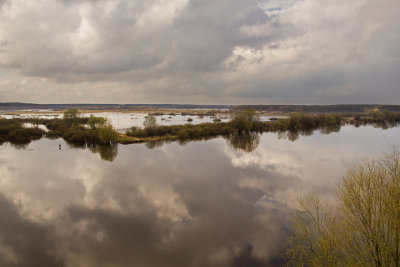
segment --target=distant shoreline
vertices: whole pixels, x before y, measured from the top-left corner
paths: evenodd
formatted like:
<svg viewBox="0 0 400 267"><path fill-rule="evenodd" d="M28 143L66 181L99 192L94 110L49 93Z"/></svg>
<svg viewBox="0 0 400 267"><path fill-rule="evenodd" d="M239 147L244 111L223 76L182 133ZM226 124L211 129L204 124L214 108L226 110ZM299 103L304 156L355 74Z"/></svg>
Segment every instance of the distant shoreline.
<svg viewBox="0 0 400 267"><path fill-rule="evenodd" d="M214 110L221 112L228 110L245 110L252 109L256 111L271 115L286 114L293 112L300 112L318 114L334 113L337 114L363 114L371 112L376 108L380 110L386 110L396 112L400 112L400 105L372 104L348 104L326 105L203 105L181 104L38 104L30 103L8 102L0 103L0 110L3 114L6 112L20 112L18 113L37 112L33 110L52 110L53 113L59 113L70 108L77 108L83 112L91 113L108 112L138 112L142 113L171 112L183 112L187 111L200 113L204 110Z"/></svg>
<svg viewBox="0 0 400 267"><path fill-rule="evenodd" d="M195 116L206 116L211 114L224 115L230 114L233 112L229 109L224 110L220 109L150 109L145 110L133 110L135 109L129 110L130 109L125 110L111 109L107 110L95 109L79 110L80 113L96 114L103 113L125 113L148 114L152 114L156 116L161 115L168 115L172 113L179 114L185 114ZM3 111L0 115L14 115L31 114L35 115L58 114L63 114L64 110L41 110L37 111L32 109L33 110L9 110ZM274 114L267 114L270 115L276 115Z"/></svg>

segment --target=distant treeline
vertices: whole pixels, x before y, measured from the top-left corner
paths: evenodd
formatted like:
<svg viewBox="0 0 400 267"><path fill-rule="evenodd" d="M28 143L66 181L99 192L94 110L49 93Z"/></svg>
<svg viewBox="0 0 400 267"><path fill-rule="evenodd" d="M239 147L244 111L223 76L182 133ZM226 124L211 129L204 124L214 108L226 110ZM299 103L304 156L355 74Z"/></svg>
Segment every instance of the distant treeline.
<svg viewBox="0 0 400 267"><path fill-rule="evenodd" d="M72 108L82 109L87 110L137 110L160 109L229 109L233 107L230 105L203 105L181 104L39 104L29 103L9 102L0 103L0 110L10 111L11 110L41 109L64 110Z"/></svg>
<svg viewBox="0 0 400 267"><path fill-rule="evenodd" d="M336 114L355 113L360 114L364 114L372 112L376 108L383 111L384 110L396 112L400 112L400 105L351 105L347 104L345 105L242 105L233 107L236 110L242 110L253 109L258 111L262 111L272 113L278 113L287 114L293 112L314 113L323 114L327 113Z"/></svg>
<svg viewBox="0 0 400 267"><path fill-rule="evenodd" d="M247 110L249 109L271 113L289 114L289 113L293 112L321 114L329 113L334 114L363 114L371 112L376 108L389 111L400 112L400 105L382 105L372 104L360 105L356 104L334 105L203 105L181 104L90 104L86 103L82 104L37 104L31 103L5 102L0 104L0 110L7 111L13 110L36 109L43 109L64 110L72 108L91 110L131 110L170 109L214 109L219 110L223 109L242 110Z"/></svg>

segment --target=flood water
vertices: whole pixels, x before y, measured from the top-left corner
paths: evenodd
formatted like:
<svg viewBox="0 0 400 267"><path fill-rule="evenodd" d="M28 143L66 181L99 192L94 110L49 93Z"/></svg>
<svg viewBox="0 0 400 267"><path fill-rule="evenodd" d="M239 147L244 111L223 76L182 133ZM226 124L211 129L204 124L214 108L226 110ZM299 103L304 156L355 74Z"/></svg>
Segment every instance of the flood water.
<svg viewBox="0 0 400 267"><path fill-rule="evenodd" d="M316 132L310 136L301 136L295 142L271 132L243 141L222 138L185 143L119 145L109 148L75 148L60 140L41 139L21 148L6 143L0 146L0 266L64 266L73 267L172 266L176 267L197 266L282 266L282 259L278 256L285 242L288 218L295 208L297 198L304 193L317 192L330 201L334 198L336 184L348 166L363 157L378 157L391 150L394 145L400 147L400 127L385 130L368 127L357 128L346 126L337 133L326 135Z"/></svg>
<svg viewBox="0 0 400 267"><path fill-rule="evenodd" d="M138 127L143 127L143 123L148 113L138 112L132 112L128 113L124 112L118 112L113 111L113 112L82 113L80 113L80 117L90 117L90 115L106 118L117 131L124 132L129 128L133 126ZM193 124L210 123L217 119L223 122L227 122L231 119L228 114L211 116L207 115L202 116L194 115L187 115L180 113L170 113L172 114L157 115L156 118L157 125L167 126L172 125L181 125L189 123ZM59 118L63 118L63 113L52 113L48 110L46 114L28 113L14 114L10 115L0 114L0 118L12 119L13 118L20 118L24 119L29 118L52 119ZM268 121L272 116L260 116L260 121Z"/></svg>

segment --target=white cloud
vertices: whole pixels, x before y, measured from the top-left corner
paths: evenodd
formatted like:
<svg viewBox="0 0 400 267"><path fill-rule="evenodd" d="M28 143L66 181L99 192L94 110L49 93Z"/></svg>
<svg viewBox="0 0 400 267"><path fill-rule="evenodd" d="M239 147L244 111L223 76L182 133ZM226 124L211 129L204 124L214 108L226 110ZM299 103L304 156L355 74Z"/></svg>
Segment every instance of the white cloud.
<svg viewBox="0 0 400 267"><path fill-rule="evenodd" d="M159 102L225 103L230 101L236 103L317 103L371 102L391 103L400 96L396 86L400 82L397 74L400 69L400 31L397 26L400 4L393 0L318 1L314 0L251 1L245 0L224 1L176 0L172 1L156 0L146 1L108 0L68 1L27 1L18 0L10 2L0 1L0 74L3 80L0 84L0 93L5 101L48 102ZM20 80L29 79L30 84L21 85ZM17 94L20 89L28 90L26 94ZM108 94L115 91L111 100ZM13 78L5 76L11 72Z"/></svg>

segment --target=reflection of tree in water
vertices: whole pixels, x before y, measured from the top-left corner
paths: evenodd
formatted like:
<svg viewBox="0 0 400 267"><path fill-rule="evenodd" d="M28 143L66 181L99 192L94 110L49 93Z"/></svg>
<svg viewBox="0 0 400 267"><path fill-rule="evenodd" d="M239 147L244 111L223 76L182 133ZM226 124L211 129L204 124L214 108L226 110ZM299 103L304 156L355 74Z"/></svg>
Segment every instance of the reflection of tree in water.
<svg viewBox="0 0 400 267"><path fill-rule="evenodd" d="M314 130L293 130L289 131L278 131L278 139L286 139L293 142L297 140L301 136L310 136L313 134ZM323 134L328 134L340 131L341 127L337 125L333 126L323 126L319 128L319 131Z"/></svg>
<svg viewBox="0 0 400 267"><path fill-rule="evenodd" d="M288 140L293 142L297 140L299 137L299 131L288 131L287 134L287 138Z"/></svg>
<svg viewBox="0 0 400 267"><path fill-rule="evenodd" d="M150 149L158 148L162 146L165 142L166 141L159 140L157 141L150 141L145 143L145 146Z"/></svg>
<svg viewBox="0 0 400 267"><path fill-rule="evenodd" d="M324 126L319 129L322 134L328 134L338 132L340 131L341 127L340 125L327 125L329 126Z"/></svg>
<svg viewBox="0 0 400 267"><path fill-rule="evenodd" d="M299 137L299 131L295 130L291 130L293 131L279 131L278 134L278 139L286 139L292 142L296 141ZM308 135L308 132L307 133Z"/></svg>
<svg viewBox="0 0 400 267"><path fill-rule="evenodd" d="M260 141L260 135L257 133L252 132L254 133L234 133L227 137L225 138L228 142L233 148L242 150L246 152L251 152L255 150L258 146Z"/></svg>
<svg viewBox="0 0 400 267"><path fill-rule="evenodd" d="M384 130L385 130L389 128L389 124L385 122L376 122L378 123L374 123L373 126L375 128L380 128Z"/></svg>
<svg viewBox="0 0 400 267"><path fill-rule="evenodd" d="M118 152L118 144L102 145L94 144L90 144L80 145L71 143L67 143L70 147L77 148L88 148L92 153L96 154L96 153L100 154L101 159L105 161L110 161L110 162L114 161L117 156Z"/></svg>
<svg viewBox="0 0 400 267"><path fill-rule="evenodd" d="M382 121L384 122L377 122L373 124L373 127L376 128L380 128L384 130L395 127L398 127L399 125L399 123L395 122L388 122Z"/></svg>
<svg viewBox="0 0 400 267"><path fill-rule="evenodd" d="M181 139L178 141L179 145L183 146L190 142L190 140L188 139Z"/></svg>
<svg viewBox="0 0 400 267"><path fill-rule="evenodd" d="M10 144L11 146L18 150L19 149L26 149L28 145L29 144L23 143L25 144L11 143ZM3 144L1 143L0 143L1 146Z"/></svg>
<svg viewBox="0 0 400 267"><path fill-rule="evenodd" d="M303 136L311 136L313 134L313 130L299 130L299 134Z"/></svg>
<svg viewBox="0 0 400 267"><path fill-rule="evenodd" d="M94 145L88 146L89 150L93 153L99 153L102 160L113 162L116 157L118 153L118 145L116 144L112 144L114 145Z"/></svg>

